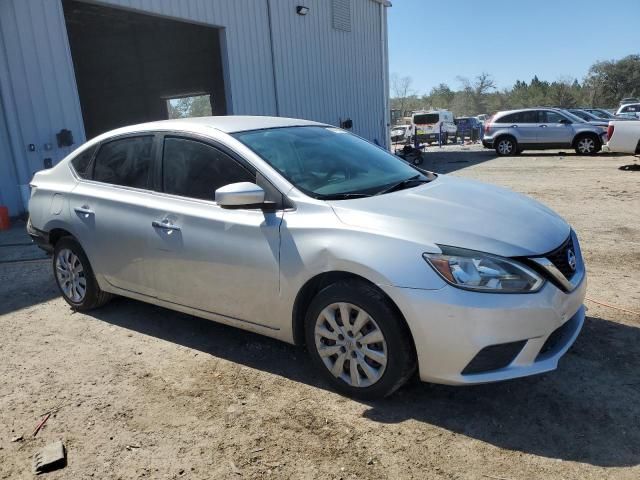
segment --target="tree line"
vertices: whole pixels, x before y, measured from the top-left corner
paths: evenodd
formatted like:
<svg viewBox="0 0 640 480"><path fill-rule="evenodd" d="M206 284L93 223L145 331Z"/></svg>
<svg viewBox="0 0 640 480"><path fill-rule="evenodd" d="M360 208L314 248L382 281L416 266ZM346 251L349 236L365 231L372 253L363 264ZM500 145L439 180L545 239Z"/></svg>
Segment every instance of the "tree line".
<svg viewBox="0 0 640 480"><path fill-rule="evenodd" d="M555 106L565 108L585 106L605 108L615 108L623 97L640 97L640 55L630 55L619 60L600 61L591 66L585 78L580 83L577 79L563 78L552 82L541 80L536 76L528 82L520 79L510 88L498 89L492 76L484 72L471 79L464 77L458 77L458 89L454 90L444 82L433 88L428 94L419 95L412 87L412 77L393 75L391 79L391 108L406 112L415 110L444 109L451 110L455 116L466 116L511 109L541 106Z"/></svg>

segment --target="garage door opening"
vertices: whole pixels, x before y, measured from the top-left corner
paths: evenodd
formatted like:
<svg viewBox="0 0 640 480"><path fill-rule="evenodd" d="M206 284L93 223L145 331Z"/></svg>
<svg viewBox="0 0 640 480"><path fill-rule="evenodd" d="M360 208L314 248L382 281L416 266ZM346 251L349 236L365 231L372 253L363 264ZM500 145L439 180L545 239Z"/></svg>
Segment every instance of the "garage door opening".
<svg viewBox="0 0 640 480"><path fill-rule="evenodd" d="M109 130L130 124L186 116L223 115L227 113L221 45L222 29L210 27L72 0L63 0L63 7L87 139Z"/></svg>

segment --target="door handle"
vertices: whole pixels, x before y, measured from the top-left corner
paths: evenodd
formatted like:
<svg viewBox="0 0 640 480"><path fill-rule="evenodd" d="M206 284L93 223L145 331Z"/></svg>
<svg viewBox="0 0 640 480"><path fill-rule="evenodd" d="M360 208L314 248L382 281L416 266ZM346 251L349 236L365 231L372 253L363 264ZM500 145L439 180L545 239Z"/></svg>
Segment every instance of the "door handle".
<svg viewBox="0 0 640 480"><path fill-rule="evenodd" d="M519 126L517 125L512 125L511 128L516 128Z"/></svg>
<svg viewBox="0 0 640 480"><path fill-rule="evenodd" d="M545 128L548 126L546 125L539 125L540 128Z"/></svg>
<svg viewBox="0 0 640 480"><path fill-rule="evenodd" d="M87 205L83 205L82 207L74 207L74 211L87 217L90 215L94 215L94 211L90 209Z"/></svg>
<svg viewBox="0 0 640 480"><path fill-rule="evenodd" d="M156 221L152 221L152 225L154 228L158 228L166 230L177 231L181 231L180 227L170 223L169 222L168 220L163 220L162 222Z"/></svg>

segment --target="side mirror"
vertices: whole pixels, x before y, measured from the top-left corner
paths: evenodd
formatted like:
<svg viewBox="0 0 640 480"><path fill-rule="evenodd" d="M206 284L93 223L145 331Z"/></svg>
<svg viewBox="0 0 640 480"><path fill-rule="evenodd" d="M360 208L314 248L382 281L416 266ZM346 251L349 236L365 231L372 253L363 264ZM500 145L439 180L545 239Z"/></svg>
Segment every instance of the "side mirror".
<svg viewBox="0 0 640 480"><path fill-rule="evenodd" d="M263 189L254 183L246 182L229 184L219 188L215 192L215 200L217 204L223 208L254 208L261 207L265 201L265 193Z"/></svg>
<svg viewBox="0 0 640 480"><path fill-rule="evenodd" d="M570 120L564 118L560 120L559 123L564 125L568 125L572 123Z"/></svg>

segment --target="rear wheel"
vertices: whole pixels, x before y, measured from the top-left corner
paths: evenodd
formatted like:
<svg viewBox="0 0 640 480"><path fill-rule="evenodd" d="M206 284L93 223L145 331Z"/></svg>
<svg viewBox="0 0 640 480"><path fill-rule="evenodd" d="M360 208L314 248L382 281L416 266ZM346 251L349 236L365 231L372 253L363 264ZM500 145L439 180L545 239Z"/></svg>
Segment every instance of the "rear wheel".
<svg viewBox="0 0 640 480"><path fill-rule="evenodd" d="M73 237L64 237L57 242L54 249L53 260L54 277L61 293L66 302L75 309L81 311L87 311L102 306L112 298L111 294L102 291L98 285L87 257L79 243Z"/></svg>
<svg viewBox="0 0 640 480"><path fill-rule="evenodd" d="M305 326L306 344L314 363L324 378L337 390L347 395L365 399L375 399L390 395L410 378L416 367L415 355L410 335L404 321L381 292L365 282L350 280L336 283L319 292L312 302L307 312Z"/></svg>
<svg viewBox="0 0 640 480"><path fill-rule="evenodd" d="M513 138L509 137L500 137L497 141L495 148L497 154L501 156L506 156L515 154L517 151L517 146L516 142Z"/></svg>
<svg viewBox="0 0 640 480"><path fill-rule="evenodd" d="M577 138L575 144L575 150L577 154L582 155L592 155L599 152L602 146L600 140L594 135L584 135Z"/></svg>

